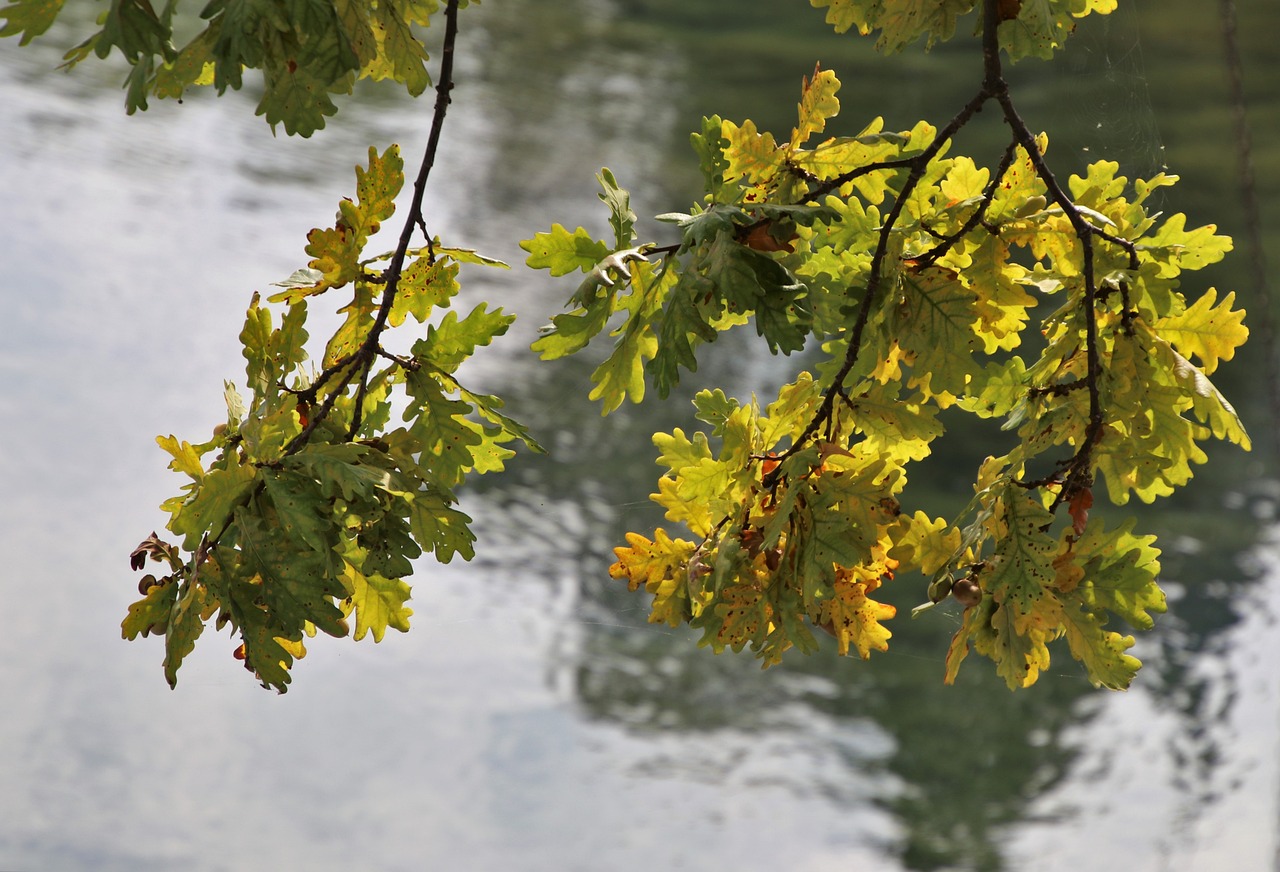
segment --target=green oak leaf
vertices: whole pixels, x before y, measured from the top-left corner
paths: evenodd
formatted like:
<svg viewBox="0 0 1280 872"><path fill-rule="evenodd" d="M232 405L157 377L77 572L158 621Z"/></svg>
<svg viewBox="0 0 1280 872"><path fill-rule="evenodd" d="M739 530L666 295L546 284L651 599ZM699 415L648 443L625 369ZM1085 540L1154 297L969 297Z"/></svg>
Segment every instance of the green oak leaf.
<svg viewBox="0 0 1280 872"><path fill-rule="evenodd" d="M1133 637L1105 630L1092 612L1079 608L1069 597L1061 607L1063 632L1073 656L1084 665L1090 679L1095 685L1117 690L1127 689L1141 666L1141 661L1125 652L1136 642Z"/></svg>
<svg viewBox="0 0 1280 872"><path fill-rule="evenodd" d="M323 551L314 549L300 538L283 538L274 534L275 525L261 513L266 509L258 503L253 510L243 506L236 510L235 528L245 571L260 579L260 596L270 617L292 637L294 630L300 633L308 622L330 635L341 636L346 634L341 624L343 616L335 603L346 597L346 590L340 581L341 561L332 547ZM293 504L281 501L273 505L279 515L297 528L309 522L301 516L311 508L302 501Z"/></svg>
<svg viewBox="0 0 1280 872"><path fill-rule="evenodd" d="M205 535L216 535L227 523L234 513L248 498L257 480L257 471L248 465L236 465L226 469L215 469L205 475L187 498L181 499L172 508L168 529L185 537L183 547L193 553Z"/></svg>
<svg viewBox="0 0 1280 872"><path fill-rule="evenodd" d="M318 486L318 497L326 500L341 499L349 503L358 500L376 499L379 492L391 489L391 477L387 471L365 462L375 450L363 445L347 443L339 445L311 444L281 461L283 468L303 473Z"/></svg>
<svg viewBox="0 0 1280 872"><path fill-rule="evenodd" d="M1054 518L1038 501L1016 485L1007 484L1000 495L1000 510L996 515L997 522L1004 527L997 539L994 553L987 559L981 582L983 589L990 592L1017 633L1025 634L1033 629L1045 631L1051 629L1046 612L1046 598L1052 597L1051 589L1056 575L1053 563L1059 544L1047 531Z"/></svg>
<svg viewBox="0 0 1280 872"><path fill-rule="evenodd" d="M534 269L549 269L551 276L562 276L577 270L588 273L611 252L604 242L595 240L589 232L580 226L571 233L558 223L553 225L549 232L535 234L532 238L520 242L520 247L530 253L525 264Z"/></svg>
<svg viewBox="0 0 1280 872"><path fill-rule="evenodd" d="M425 488L408 495L409 520L414 538L425 550L433 553L436 559L442 563L449 563L455 555L461 555L464 560L473 560L475 537L470 529L471 517L453 507L453 500L439 489Z"/></svg>
<svg viewBox="0 0 1280 872"><path fill-rule="evenodd" d="M444 488L452 488L459 484L474 462L470 449L482 445L483 439L467 419L473 409L469 403L446 396L444 386L427 368L409 372L406 382L407 389L414 402L404 411L404 420L413 422L410 432L432 459L432 470L435 481Z"/></svg>
<svg viewBox="0 0 1280 872"><path fill-rule="evenodd" d="M434 307L446 305L460 289L457 281L458 263L442 258L432 263L424 256L410 262L401 274L394 301L388 317L389 326L398 327L403 323L407 315L411 315L420 323L426 323Z"/></svg>
<svg viewBox="0 0 1280 872"><path fill-rule="evenodd" d="M610 208L610 224L614 232L617 251L629 248L634 244L635 238L634 228L637 216L631 208L629 193L618 186L615 176L608 168L603 168L596 177L602 189L598 196Z"/></svg>
<svg viewBox="0 0 1280 872"><path fill-rule="evenodd" d="M288 134L307 138L326 125L325 119L337 113L337 106L329 97L330 83L309 73L308 68L298 65L296 61L288 60L281 64L266 67L263 72L266 87L255 114L261 115L274 128L281 124Z"/></svg>
<svg viewBox="0 0 1280 872"><path fill-rule="evenodd" d="M217 603L211 602L205 586L194 579L184 583L173 608L165 643L166 651L162 666L167 681L172 689L176 687L178 670L186 656L192 652L198 639L204 630L206 621L211 615Z"/></svg>
<svg viewBox="0 0 1280 872"><path fill-rule="evenodd" d="M957 15L970 11L974 0L842 0L810 0L812 6L827 9L826 21L842 34L854 28L864 36L876 30L881 32L875 48L886 53L895 52L923 37L929 45L949 39L954 32Z"/></svg>
<svg viewBox="0 0 1280 872"><path fill-rule="evenodd" d="M46 32L61 11L65 0L15 0L17 1L0 8L0 18L7 19L4 27L0 29L0 37L22 34L19 44L26 45L34 38Z"/></svg>
<svg viewBox="0 0 1280 872"><path fill-rule="evenodd" d="M416 342L413 351L415 360L428 364L443 372L451 374L481 346L489 345L495 337L503 335L516 317L505 313L500 308L489 311L486 304L480 303L465 318L459 319L456 311L449 311L440 323L429 327L426 339Z"/></svg>
<svg viewBox="0 0 1280 872"><path fill-rule="evenodd" d="M1131 532L1137 520L1129 517L1116 530L1107 530L1100 522L1091 522L1081 537L1072 546L1073 559L1084 571L1076 591L1082 605L1094 612L1105 610L1117 615L1137 630L1149 630L1155 625L1151 612L1162 613L1167 609L1165 595L1156 582L1160 573L1159 550L1154 547L1156 536L1136 536Z"/></svg>
<svg viewBox="0 0 1280 872"><path fill-rule="evenodd" d="M178 594L178 585L170 580L152 586L142 599L130 605L121 626L123 639L132 641L140 635L147 636L154 626L160 625L168 627Z"/></svg>

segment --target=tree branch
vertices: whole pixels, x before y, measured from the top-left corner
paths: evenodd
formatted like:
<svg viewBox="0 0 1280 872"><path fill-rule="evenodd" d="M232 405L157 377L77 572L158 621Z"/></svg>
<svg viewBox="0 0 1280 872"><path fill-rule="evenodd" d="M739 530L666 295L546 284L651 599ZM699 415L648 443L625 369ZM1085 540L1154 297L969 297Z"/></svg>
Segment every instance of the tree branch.
<svg viewBox="0 0 1280 872"><path fill-rule="evenodd" d="M1133 243L1093 226L1062 187L1047 164L1033 133L1019 114L1003 76L999 39L1001 16L998 0L983 0L983 84L961 111L940 131L926 150L910 159L880 162L855 169L819 184L806 195L806 200L816 199L861 176L880 169L909 168L908 175L880 229L866 287L851 333L845 357L813 418L788 450L777 458L779 463L796 452L833 418L836 397L845 397L844 381L855 366L875 302L879 298L890 239L906 203L937 153L991 100L996 101L1014 137L983 194L983 200L958 232L944 237L919 259L926 267L942 257L957 241L981 223L998 185L1012 163L1017 146L1023 149L1054 203L1061 207L1081 245L1084 293L1081 305L1085 324L1086 374L1076 384L1037 389L1041 395L1061 395L1071 390L1087 388L1089 399L1089 413L1084 435L1074 454L1058 464L1060 472L1042 481L1021 483L1025 486L1062 485L1051 510L1092 484L1092 453L1102 434L1104 423L1100 385L1102 366L1099 353L1097 306L1100 298L1095 272L1095 236L1122 247L1129 255L1130 268L1137 270L1137 253ZM1127 327L1132 319L1127 287L1122 287L1122 323ZM781 465L763 478L766 485L776 484Z"/></svg>
<svg viewBox="0 0 1280 872"><path fill-rule="evenodd" d="M357 382L352 419L346 436L347 442L355 439L363 422L363 403L368 391L368 381L375 360L382 351L380 341L396 299L404 267L415 229L421 229L427 241L428 263L434 263L434 248L422 211L426 183L434 165L453 86L453 70L458 27L459 0L448 0L444 13L446 24L432 122L423 158L413 185L413 193L399 239L388 266L382 274L383 291L373 325L358 349L322 372L312 390L316 390L344 368L351 367L310 418L307 425L286 446L283 452L285 456L295 453L303 447L353 381Z"/></svg>
<svg viewBox="0 0 1280 872"><path fill-rule="evenodd" d="M337 382L328 392L323 403L309 415L307 425L283 447L281 458L291 456L304 448L315 431L327 418L336 403L353 381L357 382L352 420L345 441L355 440L362 422L363 405L373 364L380 355L388 356L404 365L404 361L388 354L381 348L380 339L387 326L415 229L421 228L427 239L428 262L434 262L434 252L430 235L426 231L422 208L427 181L434 163L453 86L453 64L458 30L457 19L460 0L448 0L445 12L446 25L437 93L429 137L413 188L413 194L397 246L382 277L383 291L374 322L360 347L323 370L307 391L296 392L300 400L315 401L322 386L337 378ZM206 552L212 550L230 527L234 514L230 513L218 533L209 540ZM260 481L240 504L247 504L263 491L264 484Z"/></svg>

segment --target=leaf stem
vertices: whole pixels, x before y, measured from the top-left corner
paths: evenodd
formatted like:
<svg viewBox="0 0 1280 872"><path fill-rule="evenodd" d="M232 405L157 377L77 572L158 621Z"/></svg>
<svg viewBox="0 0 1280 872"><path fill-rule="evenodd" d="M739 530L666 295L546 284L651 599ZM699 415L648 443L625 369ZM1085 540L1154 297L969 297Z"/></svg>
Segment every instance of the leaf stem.
<svg viewBox="0 0 1280 872"><path fill-rule="evenodd" d="M1048 166L1036 138L1018 111L1000 69L998 32L999 14L996 0L984 0L983 52L987 87L991 89L1017 145L1021 146L1052 200L1062 208L1081 246L1084 289L1082 310L1085 322L1086 368L1085 382L1089 398L1089 417L1081 443L1065 466L1067 470L1062 486L1050 507L1050 512L1092 484L1092 452L1102 434L1104 422L1100 391L1102 368L1099 352L1097 314L1098 287L1096 282L1094 236L1100 234L1084 216ZM1135 251L1130 243L1128 247L1132 262Z"/></svg>

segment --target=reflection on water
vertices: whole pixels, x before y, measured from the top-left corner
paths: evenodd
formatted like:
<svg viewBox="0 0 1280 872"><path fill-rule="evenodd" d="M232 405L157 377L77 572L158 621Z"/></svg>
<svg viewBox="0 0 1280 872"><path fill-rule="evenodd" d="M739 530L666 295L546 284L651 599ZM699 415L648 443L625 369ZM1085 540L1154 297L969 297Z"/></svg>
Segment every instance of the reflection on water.
<svg viewBox="0 0 1280 872"><path fill-rule="evenodd" d="M408 155L424 141L429 109L369 88L313 142L273 139L242 97L157 105L149 116L124 117L112 74L87 68L71 78L46 73L58 55L0 43L0 96L13 123L0 148L0 171L11 208L0 407L12 425L0 462L10 613L0 673L13 704L0 719L0 868L205 869L287 868L628 869L713 867L827 869L1261 869L1271 861L1276 816L1276 685L1267 666L1280 651L1276 545L1269 538L1276 495L1238 455L1220 456L1183 499L1145 512L1145 527L1162 534L1171 611L1139 646L1146 667L1128 695L1093 692L1063 651L1033 690L1011 695L980 661L968 665L957 688L941 686L942 655L958 616L940 609L917 621L896 620L893 651L868 663L823 654L762 673L753 659L708 655L689 632L646 624L643 599L609 581L606 570L623 532L661 522L646 498L656 473L648 433L689 425L685 393L602 419L582 398L590 360L530 366L522 346L569 290L519 270L470 276L464 295L497 299L522 316L512 339L466 374L477 388L502 392L554 455L520 458L507 478L479 482L466 497L482 546L473 565L422 566L414 588L415 630L374 647L317 640L288 697L266 695L237 669L227 637L205 637L172 694L162 684L156 645L120 643L116 626L133 589L124 556L162 518L152 509L174 486L150 440L159 431L194 437L216 421L222 379L242 369L234 341L248 294L300 266L305 230L326 221L368 145L399 141ZM552 223L602 225L590 175L604 164L633 186L641 215L685 207L693 177L684 136L705 110L787 126L798 80L818 56L842 76L848 124L859 126L892 88L891 124L946 117L970 86L953 74L964 47L901 57L890 76L856 43L827 34L817 13L743 0L730 24L706 13L716 5L665 0L514 1L476 9L430 207L434 233L518 264L516 240ZM1134 12L1082 37L1089 58L1030 88L1027 111L1043 125L1082 82L1120 105L1079 98L1070 113L1084 129L1054 136L1064 160L1081 158L1100 118L1131 122L1105 143L1139 160L1166 160L1142 94ZM797 363L751 356L749 341L721 340L697 377L740 393L771 390ZM1204 198L1224 180L1189 177L1170 197ZM903 615L923 596L919 579L899 579L896 603ZM1247 397L1248 375L1226 368L1230 394ZM1162 135L1176 143L1178 116L1160 118ZM1206 54L1205 101L1215 67Z"/></svg>

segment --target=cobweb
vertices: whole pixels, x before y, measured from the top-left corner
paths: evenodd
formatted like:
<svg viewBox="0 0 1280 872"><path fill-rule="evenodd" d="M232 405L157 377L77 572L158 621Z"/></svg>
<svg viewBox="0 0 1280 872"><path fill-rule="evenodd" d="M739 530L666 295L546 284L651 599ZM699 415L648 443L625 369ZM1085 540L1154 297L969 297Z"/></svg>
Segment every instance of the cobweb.
<svg viewBox="0 0 1280 872"><path fill-rule="evenodd" d="M1108 15L1092 15L1083 20L1071 40L1065 59L1071 79L1083 86L1066 88L1063 107L1071 116L1069 126L1079 130L1083 139L1078 157L1082 166L1102 159L1119 161L1122 173L1130 178L1148 178L1166 169L1165 150L1149 93L1142 48L1137 5L1129 1Z"/></svg>
<svg viewBox="0 0 1280 872"><path fill-rule="evenodd" d="M1064 785L1041 798L1036 810L1052 822L1057 814L1073 814L1071 828L1026 826L1010 856L1044 859L1051 845L1055 856L1070 858L1060 869L1084 865L1093 847L1075 839L1085 829L1101 843L1118 846L1114 866L1171 869L1203 868L1193 858L1217 857L1233 868L1262 867L1225 861L1220 854L1228 848L1240 857L1257 857L1267 839L1268 815L1268 777L1275 769L1264 763L1269 740L1265 724L1275 696L1247 688L1246 680L1260 674L1247 663L1268 633L1259 620L1251 638L1246 624L1216 642L1214 656L1181 655L1194 661L1165 700L1146 702L1141 687L1132 694L1130 709L1112 711L1104 721L1077 734L1082 751ZM1170 170L1146 71L1137 0L1129 0L1107 16L1092 15L1081 21L1060 61L1069 80L1055 93L1064 128L1071 131L1071 159L1080 167L1101 159L1118 161L1123 176L1145 178ZM1141 809L1144 818L1170 822L1154 844L1131 835L1140 821L1119 811L1127 806ZM1124 746L1117 730L1132 730L1148 748L1136 763L1104 749ZM1160 188L1147 206L1156 212L1179 195ZM1267 606L1237 606L1247 623L1267 613ZM1234 596L1275 600L1273 581L1259 590ZM1106 772L1106 803L1099 803L1100 783L1081 773ZM1051 160L1067 137L1054 135L1050 127ZM1143 714L1126 721L1124 712L1144 708ZM1217 32L1188 36L1214 42ZM1107 737L1105 742L1090 741L1092 729ZM1223 839L1228 828L1244 835ZM1227 192L1221 207L1234 208ZM1199 292L1194 285L1185 289L1189 296Z"/></svg>

